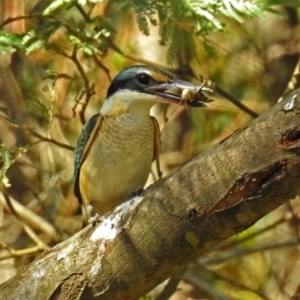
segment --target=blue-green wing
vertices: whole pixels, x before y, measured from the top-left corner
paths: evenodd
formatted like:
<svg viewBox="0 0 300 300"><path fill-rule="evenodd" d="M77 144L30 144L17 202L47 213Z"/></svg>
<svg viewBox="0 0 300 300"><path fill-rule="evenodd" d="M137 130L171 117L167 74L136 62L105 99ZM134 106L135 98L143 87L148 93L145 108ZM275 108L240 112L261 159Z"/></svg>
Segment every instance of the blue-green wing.
<svg viewBox="0 0 300 300"><path fill-rule="evenodd" d="M101 121L101 117L100 114L96 114L90 119L88 121L84 126L82 129L76 144L74 155L74 193L77 198L81 203L81 199L78 178L79 180L79 176L81 165L83 161L91 143L90 142L93 137L97 123Z"/></svg>

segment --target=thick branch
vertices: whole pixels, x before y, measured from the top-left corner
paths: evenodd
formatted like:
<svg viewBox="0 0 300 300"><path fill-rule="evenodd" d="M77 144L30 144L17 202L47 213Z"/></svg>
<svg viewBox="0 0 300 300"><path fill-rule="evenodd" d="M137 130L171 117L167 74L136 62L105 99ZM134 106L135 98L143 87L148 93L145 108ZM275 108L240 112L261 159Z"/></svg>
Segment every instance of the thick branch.
<svg viewBox="0 0 300 300"><path fill-rule="evenodd" d="M300 88L269 111L206 152L185 164L178 171L148 188L143 196L137 197L123 204L96 226L89 226L68 240L45 252L34 262L20 271L16 276L0 287L0 299L136 299L196 258L202 252L224 239L245 229L253 224L260 218L290 199L295 197L300 191Z"/></svg>

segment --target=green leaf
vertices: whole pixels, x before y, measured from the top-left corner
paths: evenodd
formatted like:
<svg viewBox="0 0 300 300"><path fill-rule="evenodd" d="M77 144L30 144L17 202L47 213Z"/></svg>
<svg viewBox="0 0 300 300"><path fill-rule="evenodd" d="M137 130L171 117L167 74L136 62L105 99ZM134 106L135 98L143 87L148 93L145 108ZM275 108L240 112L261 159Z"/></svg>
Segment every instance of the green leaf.
<svg viewBox="0 0 300 300"><path fill-rule="evenodd" d="M9 150L6 147L4 143L0 144L0 181L7 187L11 186L10 185L9 180L6 175L6 173L10 166L12 165L13 161L13 157Z"/></svg>
<svg viewBox="0 0 300 300"><path fill-rule="evenodd" d="M16 34L12 34L4 31L0 31L0 52L3 53L14 53L18 48L22 48L22 35Z"/></svg>

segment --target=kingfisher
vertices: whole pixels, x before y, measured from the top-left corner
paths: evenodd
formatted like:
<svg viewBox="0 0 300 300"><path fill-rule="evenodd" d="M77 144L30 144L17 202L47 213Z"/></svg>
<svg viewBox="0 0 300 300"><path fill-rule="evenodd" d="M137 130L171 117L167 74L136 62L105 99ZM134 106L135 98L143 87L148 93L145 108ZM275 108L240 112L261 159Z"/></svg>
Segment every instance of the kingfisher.
<svg viewBox="0 0 300 300"><path fill-rule="evenodd" d="M135 65L127 68L120 72L112 81L108 89L106 98L99 112L88 120L82 129L75 148L74 171L74 193L82 207L83 221L84 226L88 224L96 214L104 214L133 196L135 192L143 188L150 172L152 163L158 157L160 146L160 134L158 122L150 113L151 107L158 102L173 103L197 107L205 107L208 98L202 97L200 101L182 101L182 92L190 90L212 91L208 88L203 86L196 86L191 83L175 78L173 74L161 68L142 65Z"/></svg>

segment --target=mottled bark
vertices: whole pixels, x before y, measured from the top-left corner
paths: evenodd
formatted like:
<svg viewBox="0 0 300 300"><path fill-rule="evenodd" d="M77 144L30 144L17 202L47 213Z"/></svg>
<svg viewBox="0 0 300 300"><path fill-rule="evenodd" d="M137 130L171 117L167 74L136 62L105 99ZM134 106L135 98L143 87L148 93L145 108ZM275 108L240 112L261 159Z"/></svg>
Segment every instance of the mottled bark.
<svg viewBox="0 0 300 300"><path fill-rule="evenodd" d="M45 252L35 261L23 269L12 279L0 287L0 299L8 299L136 299L154 287L194 259L204 251L222 240L247 228L269 212L300 193L300 89L298 89L269 111L209 150L183 165L178 171L148 188L143 195L135 198L123 204L96 226L89 226L68 240Z"/></svg>

